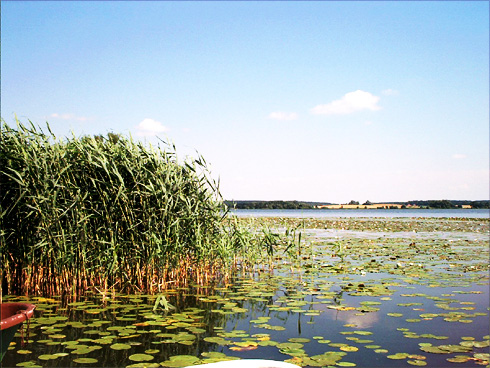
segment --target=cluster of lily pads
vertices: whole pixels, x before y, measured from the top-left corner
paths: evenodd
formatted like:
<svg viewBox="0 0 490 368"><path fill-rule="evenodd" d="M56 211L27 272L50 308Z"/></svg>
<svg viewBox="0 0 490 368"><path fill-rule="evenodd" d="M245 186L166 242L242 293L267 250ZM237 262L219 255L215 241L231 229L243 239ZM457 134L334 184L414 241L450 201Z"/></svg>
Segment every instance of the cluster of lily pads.
<svg viewBox="0 0 490 368"><path fill-rule="evenodd" d="M30 321L28 345L22 348L20 333L1 364L6 367L40 367L73 366L182 367L225 360L249 358L283 360L305 367L399 366L468 367L489 365L489 259L488 220L428 220L330 219L325 232L326 220L311 219L296 229L302 230L302 239L287 249L285 243L275 249L273 262L237 274L231 282L218 285L195 285L168 291L159 295L94 293L72 300L56 296L34 297L5 296L4 301L31 301L37 305L36 316ZM292 226L295 219L273 219L266 223L279 231ZM413 224L415 232L413 236L407 236Z"/></svg>

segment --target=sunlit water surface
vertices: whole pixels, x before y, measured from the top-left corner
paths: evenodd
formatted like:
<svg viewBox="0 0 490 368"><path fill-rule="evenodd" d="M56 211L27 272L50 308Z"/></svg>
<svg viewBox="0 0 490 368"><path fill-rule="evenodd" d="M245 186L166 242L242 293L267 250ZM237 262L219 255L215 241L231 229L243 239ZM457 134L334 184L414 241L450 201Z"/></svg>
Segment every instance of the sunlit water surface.
<svg viewBox="0 0 490 368"><path fill-rule="evenodd" d="M165 311L161 308L154 310L156 295L103 295L95 293L74 302L63 297L41 298L6 296L3 301L30 301L38 305L36 316L29 325L29 343L22 347L20 333L2 363L3 367L27 366L68 367L184 366L187 359L191 359L188 364L210 362L225 357L288 360L304 366L325 366L404 367L411 365L438 367L474 367L484 363L488 350L489 312L488 235L480 232L425 232L353 231L334 229L306 229L305 234L306 243L290 258L279 255L272 270L267 267L258 268L253 275L238 276L231 284L204 288L197 285L166 292L165 297L177 309ZM467 362L453 363L449 359L462 359L467 356ZM192 356L181 360L169 360L182 355Z"/></svg>

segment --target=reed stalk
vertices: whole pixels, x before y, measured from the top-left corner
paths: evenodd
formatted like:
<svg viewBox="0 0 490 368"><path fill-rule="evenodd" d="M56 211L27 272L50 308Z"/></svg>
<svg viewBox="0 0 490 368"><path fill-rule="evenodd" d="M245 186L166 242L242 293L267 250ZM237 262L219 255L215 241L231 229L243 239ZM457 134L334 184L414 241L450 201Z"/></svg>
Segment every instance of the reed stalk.
<svg viewBox="0 0 490 368"><path fill-rule="evenodd" d="M241 259L243 264L252 264L271 254L273 244L269 242L264 246L255 234L228 220L217 183L210 176L205 160L201 157L178 162L175 146L162 142L164 148L148 146L131 138L110 134L106 137L82 137L56 138L47 125L48 133L31 123L25 125L16 120L16 127L12 128L2 120L0 158L0 241L2 268L2 293L51 294L67 293L78 296L91 288L96 287L106 292L109 284L117 290L159 292L170 282L186 283L197 277L205 283Z"/></svg>

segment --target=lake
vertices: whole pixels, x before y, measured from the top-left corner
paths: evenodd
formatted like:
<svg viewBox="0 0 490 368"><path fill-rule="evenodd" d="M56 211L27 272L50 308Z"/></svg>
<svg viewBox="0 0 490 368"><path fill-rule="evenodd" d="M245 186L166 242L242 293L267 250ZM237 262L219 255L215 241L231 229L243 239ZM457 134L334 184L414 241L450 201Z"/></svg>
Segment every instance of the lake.
<svg viewBox="0 0 490 368"><path fill-rule="evenodd" d="M473 367L489 364L489 219L433 218L351 218L299 218L259 218L253 222L283 231L299 223L303 224L301 242L294 238L291 246L277 245L274 256L248 272L237 272L232 279L207 285L195 284L168 290L160 295L176 309L166 310L157 303L157 295L90 292L85 296L74 299L60 296L38 297L6 295L2 301L31 301L38 306L29 327L29 344L22 346L20 333L2 361L2 367L180 367L228 359L244 358L286 360L304 367L406 367L410 365L436 367ZM245 225L253 221L248 216L240 219Z"/></svg>
<svg viewBox="0 0 490 368"><path fill-rule="evenodd" d="M329 209L311 209L299 210L277 209L255 209L251 210L245 209L231 210L231 214L241 217L295 217L302 218L345 217L381 217L386 218L405 217L456 218L490 218L490 210L486 209Z"/></svg>

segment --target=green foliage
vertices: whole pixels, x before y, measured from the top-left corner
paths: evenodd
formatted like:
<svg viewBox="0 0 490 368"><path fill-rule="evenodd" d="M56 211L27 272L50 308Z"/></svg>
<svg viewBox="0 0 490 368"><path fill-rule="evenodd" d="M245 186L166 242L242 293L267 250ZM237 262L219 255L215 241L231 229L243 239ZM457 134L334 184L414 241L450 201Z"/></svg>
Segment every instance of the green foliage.
<svg viewBox="0 0 490 368"><path fill-rule="evenodd" d="M490 201L486 200L487 201L480 200L482 201L473 201L468 204L472 206L472 208L479 209L489 209L490 207Z"/></svg>
<svg viewBox="0 0 490 368"><path fill-rule="evenodd" d="M181 270L181 276L186 277L186 270L193 265L215 267L228 262L241 251L246 250L253 234L240 233L240 229L227 227L224 220L226 215L217 185L210 177L203 157L178 163L175 147L165 143L165 150L143 144L113 133L107 136L57 139L52 132L46 134L31 123L27 126L17 122L16 130L3 122L1 134L0 163L0 238L3 286L6 292L17 292L32 288L38 291L69 290L82 292L87 285L117 285L121 289L157 289Z"/></svg>
<svg viewBox="0 0 490 368"><path fill-rule="evenodd" d="M416 205L422 207L436 208L445 209L460 208L464 205L468 205L475 209L483 209L490 208L490 201L488 200L471 201L467 200L429 200L425 201L419 200L411 201L406 204Z"/></svg>
<svg viewBox="0 0 490 368"><path fill-rule="evenodd" d="M226 205L231 208L242 209L312 209L316 207L313 204L304 202L292 201L225 201Z"/></svg>
<svg viewBox="0 0 490 368"><path fill-rule="evenodd" d="M431 208L435 208L448 209L455 208L457 207L448 200L431 200L430 202L429 200L428 206Z"/></svg>

